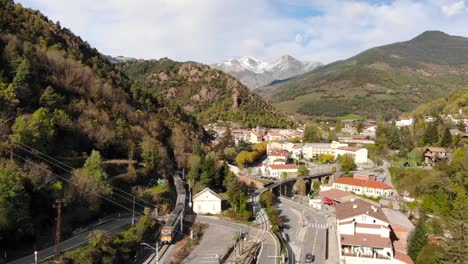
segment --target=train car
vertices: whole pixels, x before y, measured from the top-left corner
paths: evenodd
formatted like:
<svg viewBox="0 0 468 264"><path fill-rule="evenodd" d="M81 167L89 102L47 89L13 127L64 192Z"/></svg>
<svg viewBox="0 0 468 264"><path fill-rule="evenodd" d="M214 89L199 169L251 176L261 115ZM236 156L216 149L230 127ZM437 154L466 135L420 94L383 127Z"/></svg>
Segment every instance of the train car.
<svg viewBox="0 0 468 264"><path fill-rule="evenodd" d="M176 204L165 225L161 230L160 237L160 242L163 244L170 244L174 242L176 236L180 231L181 218L183 217L185 208L186 198L186 191L180 176L174 176L174 182L176 189L177 195Z"/></svg>

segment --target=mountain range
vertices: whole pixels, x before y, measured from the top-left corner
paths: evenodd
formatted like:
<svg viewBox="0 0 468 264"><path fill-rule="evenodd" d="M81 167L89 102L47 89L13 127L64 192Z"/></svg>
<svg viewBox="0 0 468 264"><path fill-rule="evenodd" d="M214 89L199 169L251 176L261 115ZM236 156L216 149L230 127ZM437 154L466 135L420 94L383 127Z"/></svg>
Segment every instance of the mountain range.
<svg viewBox="0 0 468 264"><path fill-rule="evenodd" d="M390 118L414 109L418 105L440 97L458 89L468 87L468 38L449 35L439 31L427 31L410 40L378 47L372 48L348 59L326 65L277 85L261 88L254 90L273 102L276 107L286 112L295 113L310 116L339 116L351 113L355 113L370 117L379 117Z"/></svg>
<svg viewBox="0 0 468 264"><path fill-rule="evenodd" d="M223 62L210 65L213 68L221 70L237 78L245 85L251 89L259 88L274 82L280 82L305 73L315 69L322 64L318 62L312 62L300 61L289 55L285 55L271 62L266 62L250 57L245 56L237 60L235 59L228 60Z"/></svg>

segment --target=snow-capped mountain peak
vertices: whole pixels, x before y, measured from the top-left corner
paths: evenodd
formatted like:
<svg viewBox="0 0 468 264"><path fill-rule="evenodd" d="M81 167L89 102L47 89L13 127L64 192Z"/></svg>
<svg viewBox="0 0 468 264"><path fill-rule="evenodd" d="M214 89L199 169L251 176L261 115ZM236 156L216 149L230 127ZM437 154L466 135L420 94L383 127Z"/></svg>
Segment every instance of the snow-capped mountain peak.
<svg viewBox="0 0 468 264"><path fill-rule="evenodd" d="M238 59L233 59L211 65L214 68L219 69L237 78L248 87L252 89L267 85L276 80L285 80L312 70L321 65L319 62L306 62L300 61L289 55L284 55L271 62L265 62L258 59L247 56L242 57Z"/></svg>

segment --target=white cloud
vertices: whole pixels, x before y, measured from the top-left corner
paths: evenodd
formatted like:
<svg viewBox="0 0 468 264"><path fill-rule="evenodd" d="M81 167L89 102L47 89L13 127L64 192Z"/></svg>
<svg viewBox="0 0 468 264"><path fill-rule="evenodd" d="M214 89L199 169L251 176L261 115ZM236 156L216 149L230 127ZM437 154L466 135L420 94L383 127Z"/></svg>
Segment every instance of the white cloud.
<svg viewBox="0 0 468 264"><path fill-rule="evenodd" d="M465 8L464 0L462 0L449 5L443 5L442 8L442 12L447 16L452 16L461 12L466 9Z"/></svg>
<svg viewBox="0 0 468 264"><path fill-rule="evenodd" d="M317 0L222 0L199 0L195 1L177 0L82 0L78 1L66 0L18 0L26 5L38 9L55 21L59 20L62 26L69 28L105 54L130 56L140 58L156 58L167 57L182 61L191 60L209 63L246 55L256 57L263 60L272 60L284 54L289 54L301 59L316 60L327 62L346 58L371 47L409 39L426 30L442 30L451 34L468 35L468 17L460 15L449 17L441 7L440 0L429 0L425 2L418 0L398 0L383 4L368 3L360 0L339 1L333 0L321 1ZM301 7L318 10L320 15L308 17L282 14L277 7L278 2L290 4L291 1ZM450 5L451 12L457 12L454 7Z"/></svg>

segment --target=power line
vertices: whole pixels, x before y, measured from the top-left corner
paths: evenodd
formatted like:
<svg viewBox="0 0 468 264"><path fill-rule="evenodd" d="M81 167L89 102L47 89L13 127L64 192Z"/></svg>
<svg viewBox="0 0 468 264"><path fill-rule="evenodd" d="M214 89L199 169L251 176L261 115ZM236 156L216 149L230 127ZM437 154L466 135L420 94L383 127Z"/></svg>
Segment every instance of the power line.
<svg viewBox="0 0 468 264"><path fill-rule="evenodd" d="M104 200L109 202L122 208L128 211L139 215L140 216L146 216L127 207L100 194L92 191L93 190L88 190L82 187L70 180L53 172L51 172L46 168L43 167L38 164L31 161L15 153L11 150L4 147L4 149L12 155L24 161L45 171L49 171L50 173L56 177L73 185L74 185L79 188L90 192ZM160 220L151 217L149 218L155 221L161 224L163 223ZM174 232L176 232L184 236L189 236L180 231L174 230ZM185 220L184 218L185 221L194 224L192 225L197 225L197 223L193 221ZM36 154L34 154L27 150L26 151L34 155ZM70 171L66 170L64 171L66 171L70 173ZM0 132L0 134L4 134L2 133ZM12 144L16 145L15 143ZM31 149L33 149L32 146Z"/></svg>
<svg viewBox="0 0 468 264"><path fill-rule="evenodd" d="M38 150L25 144L19 142L17 143L9 141L14 145L17 146L23 150L46 162L71 174L74 168ZM149 205L156 207L157 206L153 204L132 194L113 186L109 186L114 190L115 190L119 191L128 195L133 199L131 199L120 194L116 192L114 194L130 202L136 203L137 204L142 207L146 207L145 205L134 201L135 198ZM34 152L37 152L51 160L53 161L47 160L47 159L40 156L36 153ZM7 135L1 132L0 133L1 134L7 137ZM27 149L22 146L26 146L32 150ZM70 169L63 168L66 167Z"/></svg>

